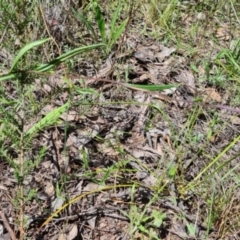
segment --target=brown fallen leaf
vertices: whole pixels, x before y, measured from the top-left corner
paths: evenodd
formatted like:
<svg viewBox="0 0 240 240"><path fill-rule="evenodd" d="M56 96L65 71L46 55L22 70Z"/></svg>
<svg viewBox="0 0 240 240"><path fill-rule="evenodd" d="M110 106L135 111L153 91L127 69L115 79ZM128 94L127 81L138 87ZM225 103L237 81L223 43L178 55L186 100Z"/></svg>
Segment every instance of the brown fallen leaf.
<svg viewBox="0 0 240 240"><path fill-rule="evenodd" d="M186 70L182 70L178 76L176 78L177 81L181 83L184 83L189 88L190 92L194 94L196 92L194 91L196 87L195 84L195 80L194 76L191 72Z"/></svg>
<svg viewBox="0 0 240 240"><path fill-rule="evenodd" d="M227 25L223 26L222 26L217 29L216 37L221 40L225 40L226 41L230 39L230 33Z"/></svg>
<svg viewBox="0 0 240 240"><path fill-rule="evenodd" d="M160 52L156 54L156 56L159 62L162 62L165 58L170 56L172 53L176 51L176 48L173 47L169 48L162 45L160 46L161 50Z"/></svg>
<svg viewBox="0 0 240 240"><path fill-rule="evenodd" d="M46 182L46 184L44 190L46 194L50 197L52 197L54 195L55 191L54 185L50 182Z"/></svg>
<svg viewBox="0 0 240 240"><path fill-rule="evenodd" d="M77 224L74 224L71 228L71 229L68 234L67 236L67 240L71 240L76 239L76 238L78 234L78 228Z"/></svg>
<svg viewBox="0 0 240 240"><path fill-rule="evenodd" d="M203 97L204 102L205 102L209 103L207 102L212 101L221 102L222 100L222 99L220 95L216 90L217 89L211 88L206 88L204 92L205 92L205 95Z"/></svg>

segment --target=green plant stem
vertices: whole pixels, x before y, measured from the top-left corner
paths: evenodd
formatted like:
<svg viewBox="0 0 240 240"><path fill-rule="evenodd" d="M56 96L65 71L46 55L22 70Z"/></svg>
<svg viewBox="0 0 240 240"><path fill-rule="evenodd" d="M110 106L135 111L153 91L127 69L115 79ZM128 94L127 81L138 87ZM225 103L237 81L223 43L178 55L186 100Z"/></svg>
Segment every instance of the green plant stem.
<svg viewBox="0 0 240 240"><path fill-rule="evenodd" d="M194 187L195 187L201 183L202 181L197 182L207 170L211 168L223 155L237 143L240 139L240 135L234 139L222 152L220 152L218 156L207 166L186 186L186 191L193 188Z"/></svg>

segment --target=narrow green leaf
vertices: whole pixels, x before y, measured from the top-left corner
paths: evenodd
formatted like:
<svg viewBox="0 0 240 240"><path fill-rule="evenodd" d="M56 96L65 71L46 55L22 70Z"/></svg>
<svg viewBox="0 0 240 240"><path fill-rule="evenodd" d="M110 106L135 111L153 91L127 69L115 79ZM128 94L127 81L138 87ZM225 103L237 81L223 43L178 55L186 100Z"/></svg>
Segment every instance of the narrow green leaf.
<svg viewBox="0 0 240 240"><path fill-rule="evenodd" d="M84 170L87 171L89 166L89 161L87 152L84 146L81 152L82 154L83 164Z"/></svg>
<svg viewBox="0 0 240 240"><path fill-rule="evenodd" d="M190 236L195 236L195 228L194 224L190 223L189 225L187 222L186 226L187 224L188 233L189 231Z"/></svg>
<svg viewBox="0 0 240 240"><path fill-rule="evenodd" d="M120 36L124 30L126 25L128 21L128 18L124 20L115 32L113 32L111 40L110 47L114 44L115 44L116 41Z"/></svg>
<svg viewBox="0 0 240 240"><path fill-rule="evenodd" d="M111 35L115 32L116 22L120 12L121 8L121 2L119 2L117 7L113 15L113 17L111 23Z"/></svg>
<svg viewBox="0 0 240 240"><path fill-rule="evenodd" d="M39 66L34 69L34 71L43 72L47 71L58 65L63 62L64 62L69 59L70 59L79 54L86 51L91 50L98 47L104 46L104 44L100 43L101 44L97 44L86 46L80 47L72 50L68 52L63 54L47 63Z"/></svg>
<svg viewBox="0 0 240 240"><path fill-rule="evenodd" d="M190 63L190 66L195 73L199 73L199 70L198 70L196 65L192 63Z"/></svg>
<svg viewBox="0 0 240 240"><path fill-rule="evenodd" d="M172 166L169 170L168 174L170 178L173 178L176 174L178 169L177 165L173 165L175 166Z"/></svg>
<svg viewBox="0 0 240 240"><path fill-rule="evenodd" d="M102 41L104 43L106 43L106 34L105 21L100 8L98 5L99 4L96 4L95 9L96 16L95 17L96 21L98 25L99 30L101 35Z"/></svg>
<svg viewBox="0 0 240 240"><path fill-rule="evenodd" d="M148 234L148 230L142 225L139 225L138 227L140 231L144 232L144 233Z"/></svg>
<svg viewBox="0 0 240 240"><path fill-rule="evenodd" d="M73 9L72 10L76 17L80 19L85 25L88 30L92 33L96 41L98 39L94 29L92 26L91 22L89 22L87 18L80 12L78 12Z"/></svg>
<svg viewBox="0 0 240 240"><path fill-rule="evenodd" d="M154 226L159 228L162 224L164 219L166 218L166 214L164 213L162 213L156 210L153 210L153 217L154 219L153 224Z"/></svg>
<svg viewBox="0 0 240 240"><path fill-rule="evenodd" d="M85 95L88 94L94 95L92 94L97 95L98 95L98 93L95 89L91 88L80 88L76 86L74 88L77 93Z"/></svg>
<svg viewBox="0 0 240 240"><path fill-rule="evenodd" d="M226 55L231 63L232 63L233 67L234 65L239 72L240 70L240 66L236 61L232 54L230 52L226 54Z"/></svg>
<svg viewBox="0 0 240 240"><path fill-rule="evenodd" d="M13 61L12 67L11 67L10 71L11 73L19 61L26 52L34 47L41 45L46 42L50 40L52 38L48 38L46 39L40 40L30 43L29 43L22 48L19 52L18 54Z"/></svg>
<svg viewBox="0 0 240 240"><path fill-rule="evenodd" d="M130 195L131 197L131 201L134 202L135 190L135 184L133 184L131 190L130 194L131 193Z"/></svg>
<svg viewBox="0 0 240 240"><path fill-rule="evenodd" d="M232 52L234 56L234 58L237 62L239 60L240 54L240 38L234 45L234 50L233 48Z"/></svg>
<svg viewBox="0 0 240 240"><path fill-rule="evenodd" d="M8 74L0 76L0 82L3 81L11 79L15 79L16 77L16 75L11 73Z"/></svg>

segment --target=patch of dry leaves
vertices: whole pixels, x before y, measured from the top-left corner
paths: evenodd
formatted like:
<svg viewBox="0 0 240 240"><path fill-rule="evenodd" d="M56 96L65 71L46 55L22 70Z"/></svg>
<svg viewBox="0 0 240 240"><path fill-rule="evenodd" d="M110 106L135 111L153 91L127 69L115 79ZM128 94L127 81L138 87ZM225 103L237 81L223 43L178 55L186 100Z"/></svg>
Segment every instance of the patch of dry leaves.
<svg viewBox="0 0 240 240"><path fill-rule="evenodd" d="M180 178L185 183L193 179L206 164L206 159L204 154L208 151L216 154L227 142L239 132L239 122L231 120L236 125L227 124L222 130L211 135L207 145L205 143L204 134L211 131L211 109L205 107L204 103L223 103L223 93L212 87L202 87L188 66L188 59L177 52L175 48L169 48L155 41L147 41L143 39L135 39L130 34L127 40L130 46L135 46L128 53L121 56L111 55L111 62L105 62L99 72L93 76L86 74L76 75L72 82L82 87L80 79L85 79L87 86L95 87L101 94L93 100L98 103L88 107L80 104L84 99L78 95L74 96L74 101L80 103L73 105L69 112L62 115L61 119L69 123L66 133L64 125L47 129L41 133L33 144L33 149L29 152L34 162L34 151L42 146L47 146L48 150L43 160L23 182L26 193L32 189L37 189L37 196L27 203L25 207L25 213L28 218L28 226L26 230L26 236L30 239L72 240L77 239L118 239L129 240L129 218L121 212L129 212L131 201L131 191L128 187L94 193L72 204L65 209L46 226L42 227L40 232L36 232L46 218L53 212L69 200L84 193L98 189L100 185L95 182L106 177L104 181L106 185L122 184L137 181L143 185L134 192L135 203L142 209L150 201L160 177L165 175L170 162L180 166L176 178L163 191L149 209L149 215L151 215L151 208L155 208L167 215L162 226L156 230L160 239L192 239L187 229L188 224L195 224L196 232L195 238L202 239L207 229L204 208L205 204L202 199L190 194L188 199L182 199L179 192ZM0 166L2 174L0 178L0 204L15 232L17 232L16 220L18 212L14 203L17 185L11 167L4 160ZM114 81L125 81L125 74L128 70L128 82L142 84L181 84L179 88L160 92L144 92L127 89L120 85L104 82L104 79ZM64 89L65 84L60 75L50 78L42 85L37 79L35 86L40 97L43 98L59 88ZM220 215L217 226L211 226L209 239L216 239L224 231L228 231L231 238L231 227L224 226L220 218L228 218L231 225L231 215L227 208ZM62 91L60 95L50 103L43 106L41 112L36 118L39 119L67 100L69 96L67 92ZM185 140L189 125L189 113L194 112L197 108L195 125L192 130L199 142L194 144ZM238 118L224 109L219 108L218 112L223 115ZM238 210L236 203L239 199L233 199L228 208ZM136 233L133 239L149 239L141 233ZM194 98L202 97L203 104L195 105ZM233 154L240 150L238 145L228 154ZM60 197L56 188L57 184L62 188ZM223 30L219 28L218 33L220 38L223 34ZM28 128L38 120L34 119L27 127ZM7 233L3 226L2 234L6 236ZM170 196L175 199L175 204L170 200ZM112 170L107 174L106 168Z"/></svg>

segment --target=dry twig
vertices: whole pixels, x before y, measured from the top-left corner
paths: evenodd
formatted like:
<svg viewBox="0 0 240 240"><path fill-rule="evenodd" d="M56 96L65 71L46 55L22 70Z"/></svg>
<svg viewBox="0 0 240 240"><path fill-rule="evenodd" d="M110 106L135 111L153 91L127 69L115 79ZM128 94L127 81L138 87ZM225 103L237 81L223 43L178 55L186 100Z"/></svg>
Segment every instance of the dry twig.
<svg viewBox="0 0 240 240"><path fill-rule="evenodd" d="M10 235L11 239L13 240L17 240L17 239L14 232L13 231L9 224L7 219L6 219L5 215L1 210L0 212L0 217L1 217L5 227L6 227L7 230Z"/></svg>

